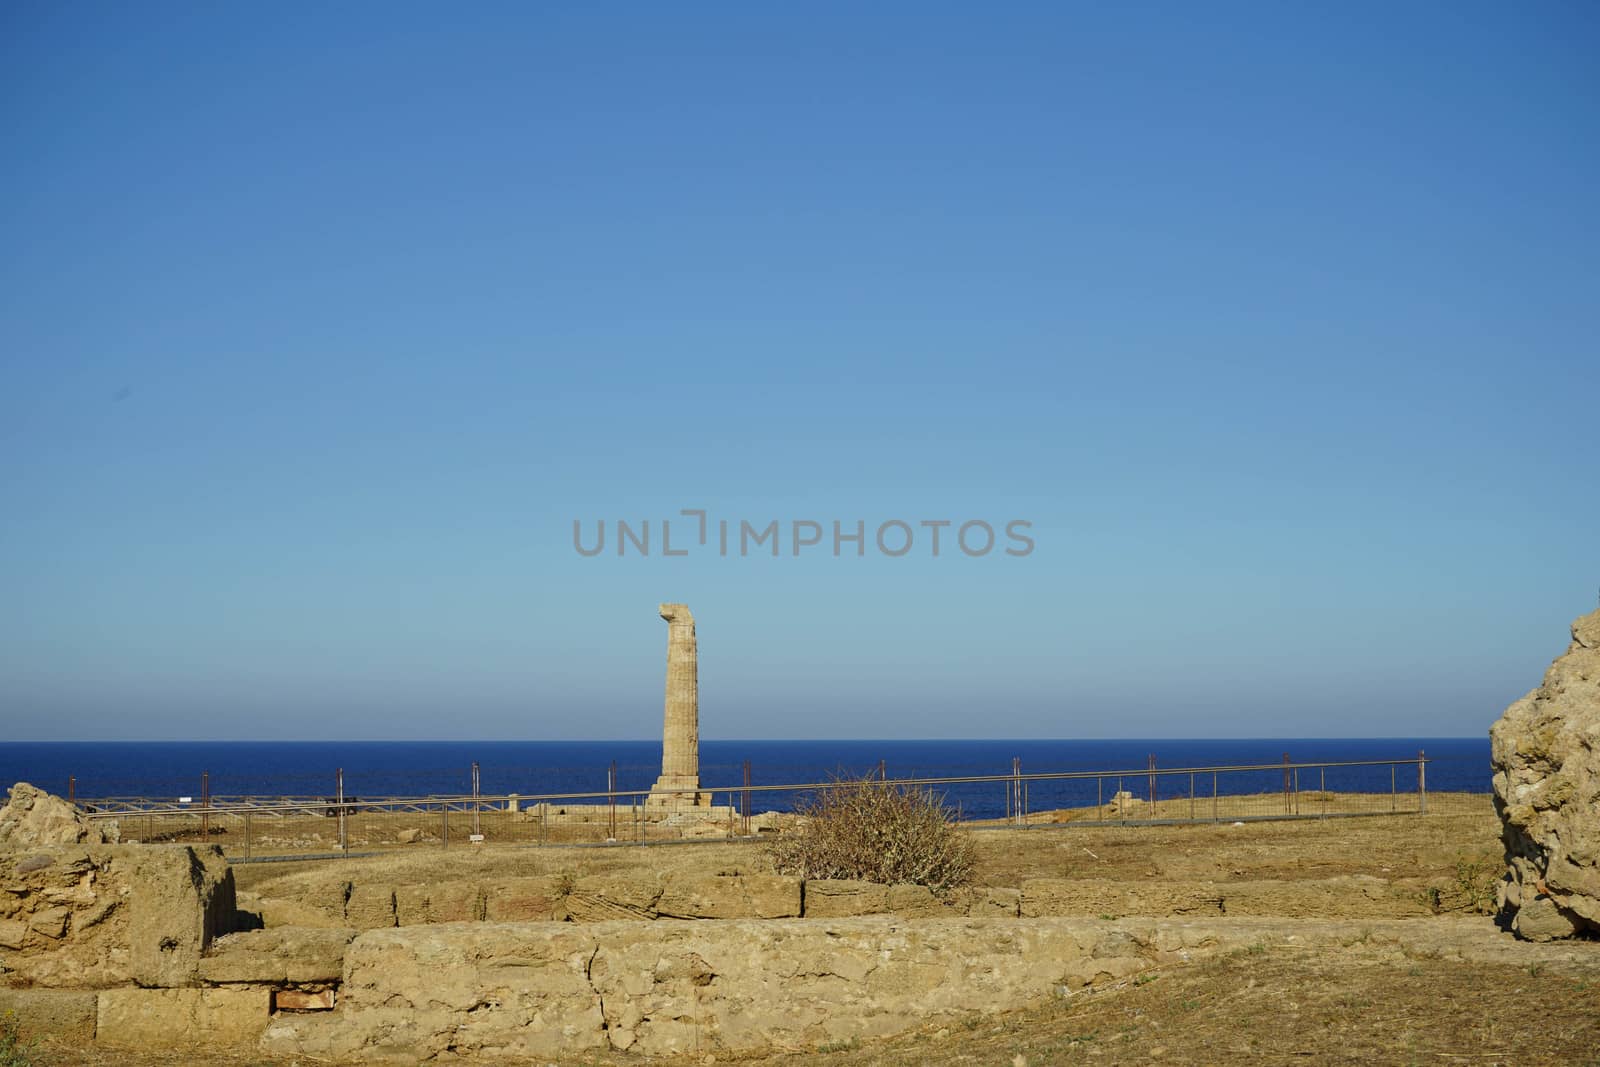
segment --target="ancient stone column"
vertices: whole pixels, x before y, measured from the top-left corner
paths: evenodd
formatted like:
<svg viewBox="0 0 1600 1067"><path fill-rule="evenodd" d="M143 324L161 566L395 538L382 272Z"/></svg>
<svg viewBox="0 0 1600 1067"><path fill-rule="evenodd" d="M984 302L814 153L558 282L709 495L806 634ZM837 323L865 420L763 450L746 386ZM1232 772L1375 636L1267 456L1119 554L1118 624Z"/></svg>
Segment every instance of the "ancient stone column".
<svg viewBox="0 0 1600 1067"><path fill-rule="evenodd" d="M669 625L664 717L662 772L652 791L650 804L674 807L700 807L710 802L699 793L698 754L698 704L697 643L693 616L685 604L660 604L658 613ZM674 795L665 790L686 790Z"/></svg>

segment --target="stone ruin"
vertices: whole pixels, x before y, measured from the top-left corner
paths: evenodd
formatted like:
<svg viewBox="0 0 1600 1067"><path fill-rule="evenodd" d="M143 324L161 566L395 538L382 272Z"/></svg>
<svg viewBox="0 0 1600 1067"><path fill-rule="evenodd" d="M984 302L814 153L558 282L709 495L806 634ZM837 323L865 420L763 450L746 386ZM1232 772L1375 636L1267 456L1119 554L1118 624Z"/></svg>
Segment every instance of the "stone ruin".
<svg viewBox="0 0 1600 1067"><path fill-rule="evenodd" d="M1491 729L1494 801L1500 817L1507 864L1499 895L1502 920L1522 938L1542 941L1600 933L1600 610L1575 620L1570 647L1548 669L1541 685L1510 706Z"/></svg>
<svg viewBox="0 0 1600 1067"><path fill-rule="evenodd" d="M658 609L661 618L669 623L668 654L665 690L662 771L647 802L651 806L673 809L710 807L710 795L701 793L698 764L698 659L695 620L687 605L680 603L662 603Z"/></svg>

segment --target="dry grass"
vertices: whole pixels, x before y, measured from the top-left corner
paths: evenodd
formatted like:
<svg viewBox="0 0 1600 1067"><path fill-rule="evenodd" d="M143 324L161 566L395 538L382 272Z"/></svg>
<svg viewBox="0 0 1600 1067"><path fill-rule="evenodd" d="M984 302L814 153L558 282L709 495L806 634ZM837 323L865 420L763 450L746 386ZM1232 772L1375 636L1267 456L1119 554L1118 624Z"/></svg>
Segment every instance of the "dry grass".
<svg viewBox="0 0 1600 1067"><path fill-rule="evenodd" d="M1274 1063L1427 1064L1452 1063L1580 1066L1600 1063L1600 981L1508 966L1364 956L1358 952L1289 953L1275 948L1261 953L1244 952L1189 968L1151 975L1031 1010L933 1023L914 1033L823 1056L814 1051L733 1061L775 1067L815 1063L846 1065L1128 1063L1214 1064L1227 1062Z"/></svg>

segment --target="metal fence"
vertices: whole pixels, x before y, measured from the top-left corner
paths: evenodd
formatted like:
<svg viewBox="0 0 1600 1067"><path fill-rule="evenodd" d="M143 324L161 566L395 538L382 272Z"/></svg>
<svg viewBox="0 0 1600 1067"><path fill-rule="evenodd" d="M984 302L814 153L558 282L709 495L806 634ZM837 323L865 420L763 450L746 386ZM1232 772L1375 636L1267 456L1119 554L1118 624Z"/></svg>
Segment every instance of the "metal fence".
<svg viewBox="0 0 1600 1067"><path fill-rule="evenodd" d="M742 782L673 797L649 790L619 790L613 766L605 791L489 795L355 796L345 792L343 773L335 773L332 789L317 795L211 795L206 774L198 796L73 798L93 821L115 823L123 841L216 843L234 860L352 854L429 846L447 848L485 844L546 845L652 844L700 840L748 839L780 829L793 810L819 791L837 787L840 781L756 785L746 762ZM960 820L976 829L1236 822L1428 813L1427 756L1398 760L1267 764L1165 768L1155 766L1114 770L1025 772L1016 758L1008 774L890 778L881 763L876 777L889 786L936 790Z"/></svg>

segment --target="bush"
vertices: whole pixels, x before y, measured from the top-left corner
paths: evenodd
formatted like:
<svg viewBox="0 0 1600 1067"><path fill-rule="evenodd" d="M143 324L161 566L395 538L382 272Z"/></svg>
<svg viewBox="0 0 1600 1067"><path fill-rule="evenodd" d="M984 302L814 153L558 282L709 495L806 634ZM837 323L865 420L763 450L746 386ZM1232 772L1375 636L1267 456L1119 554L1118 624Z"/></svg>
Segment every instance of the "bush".
<svg viewBox="0 0 1600 1067"><path fill-rule="evenodd" d="M856 779L841 778L800 805L796 813L805 818L799 827L781 834L769 849L776 871L809 879L854 879L886 884L919 884L939 892L968 883L977 859L970 832L956 823L942 796L921 787L888 784L870 776Z"/></svg>

